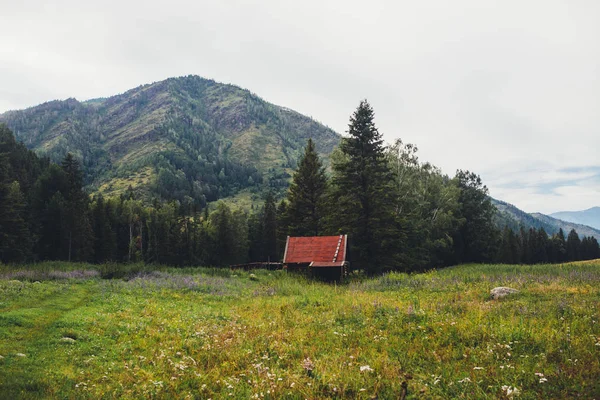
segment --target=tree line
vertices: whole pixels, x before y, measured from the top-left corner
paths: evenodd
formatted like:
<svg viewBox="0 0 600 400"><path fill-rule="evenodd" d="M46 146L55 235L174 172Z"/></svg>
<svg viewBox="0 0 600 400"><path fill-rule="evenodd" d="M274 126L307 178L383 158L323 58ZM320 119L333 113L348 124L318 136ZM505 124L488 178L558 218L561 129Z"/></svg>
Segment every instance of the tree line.
<svg viewBox="0 0 600 400"><path fill-rule="evenodd" d="M253 261L278 261L282 258L287 236L349 235L349 252L352 267L372 275L391 270L416 271L467 262L538 263L600 258L598 242L592 237L580 239L575 231L571 231L566 239L562 230L550 238L543 229L498 230L494 223L495 208L480 177L473 172L460 170L451 178L429 163L419 161L417 147L399 140L386 147L374 121L374 110L367 101L362 101L350 119L348 134L331 156L331 168L327 170L318 156L314 143L309 139L285 196L277 201L273 190L267 190L263 207L251 212L231 208L221 200L210 208L194 202L137 199L132 189L117 198L105 198L100 194L90 197L84 190L80 164L68 153L59 165L38 157L16 141L8 128L0 125L0 261L5 263L47 260L142 262L183 266L188 265L225 266Z"/></svg>
<svg viewBox="0 0 600 400"><path fill-rule="evenodd" d="M581 239L575 229L571 230L566 238L562 227L555 235L549 236L543 228L538 229L532 228L528 230L523 227L516 233L506 226L503 231L497 261L506 264L522 264L555 263L595 259L600 258L600 246L595 237L585 237Z"/></svg>

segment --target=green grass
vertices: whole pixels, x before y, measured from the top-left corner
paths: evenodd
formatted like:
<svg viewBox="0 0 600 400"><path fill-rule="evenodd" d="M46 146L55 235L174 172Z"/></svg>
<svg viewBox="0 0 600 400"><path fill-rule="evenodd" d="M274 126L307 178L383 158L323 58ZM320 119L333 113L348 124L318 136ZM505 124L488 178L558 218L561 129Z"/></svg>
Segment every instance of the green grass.
<svg viewBox="0 0 600 400"><path fill-rule="evenodd" d="M335 286L313 282L279 271L254 271L256 279L246 272L200 268L150 270L140 265L128 266L120 274L108 275L118 267L52 263L30 266L29 271L0 265L0 398L397 398L406 384L409 398L530 399L565 398L600 398L600 261L576 264L528 266L468 265L420 274L392 274L373 279L354 277L349 284ZM489 290L498 285L519 289L521 293L499 300L489 300ZM519 393L511 395L508 387L516 388ZM101 279L118 275L121 279Z"/></svg>

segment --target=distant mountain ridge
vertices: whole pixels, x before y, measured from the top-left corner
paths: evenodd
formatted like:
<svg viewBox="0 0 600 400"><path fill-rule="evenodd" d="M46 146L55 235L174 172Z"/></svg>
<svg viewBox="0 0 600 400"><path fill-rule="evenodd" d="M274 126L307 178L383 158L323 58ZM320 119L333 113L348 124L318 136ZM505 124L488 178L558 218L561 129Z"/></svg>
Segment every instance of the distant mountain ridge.
<svg viewBox="0 0 600 400"><path fill-rule="evenodd" d="M266 183L275 188L285 186L308 139L312 137L319 153L326 159L342 137L329 128L295 111L268 103L249 91L233 85L219 83L196 76L186 76L143 85L118 95L81 102L75 99L51 101L28 109L0 114L0 122L4 122L27 147L56 161L62 159L67 152L71 152L83 163L87 185L92 189L111 195L118 195L131 187L142 196L170 198L203 204Z"/></svg>
<svg viewBox="0 0 600 400"><path fill-rule="evenodd" d="M557 233L561 227L566 235L574 228L580 236L593 236L600 241L600 230L584 225L562 220L546 215L539 213L527 213L508 203L491 198L492 202L498 211L496 215L496 223L498 227L503 228L507 226L515 231L519 230L522 225L525 229L534 228L538 229L543 228L549 234Z"/></svg>
<svg viewBox="0 0 600 400"><path fill-rule="evenodd" d="M593 207L586 210L580 211L566 211L558 212L550 214L550 216L566 221L587 225L588 225L596 229L600 229L600 207Z"/></svg>

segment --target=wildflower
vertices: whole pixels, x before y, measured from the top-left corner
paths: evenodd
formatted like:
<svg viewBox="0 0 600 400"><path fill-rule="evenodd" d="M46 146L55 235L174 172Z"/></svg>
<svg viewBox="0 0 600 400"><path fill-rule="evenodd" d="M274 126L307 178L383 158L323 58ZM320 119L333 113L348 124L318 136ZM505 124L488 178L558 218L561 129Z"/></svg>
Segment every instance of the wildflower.
<svg viewBox="0 0 600 400"><path fill-rule="evenodd" d="M467 377L466 377L463 379L458 381L458 383L467 383L472 381Z"/></svg>
<svg viewBox="0 0 600 400"><path fill-rule="evenodd" d="M365 366L360 366L360 372L370 372L375 371L368 365L363 365Z"/></svg>
<svg viewBox="0 0 600 400"><path fill-rule="evenodd" d="M481 367L473 367L473 370L482 370L485 368Z"/></svg>
<svg viewBox="0 0 600 400"><path fill-rule="evenodd" d="M307 371L311 371L314 370L314 364L308 357L304 359L302 363L302 367Z"/></svg>
<svg viewBox="0 0 600 400"><path fill-rule="evenodd" d="M505 394L508 398L512 398L515 396L519 395L520 391L515 387L504 385L503 384L502 389L505 393Z"/></svg>
<svg viewBox="0 0 600 400"><path fill-rule="evenodd" d="M15 355L18 357L26 357L26 355L22 353L16 353Z"/></svg>
<svg viewBox="0 0 600 400"><path fill-rule="evenodd" d="M544 374L542 373L536 372L535 375L539 377L544 377Z"/></svg>
<svg viewBox="0 0 600 400"><path fill-rule="evenodd" d="M539 383L544 383L548 381L548 379L544 377L542 377L541 379L540 377Z"/></svg>

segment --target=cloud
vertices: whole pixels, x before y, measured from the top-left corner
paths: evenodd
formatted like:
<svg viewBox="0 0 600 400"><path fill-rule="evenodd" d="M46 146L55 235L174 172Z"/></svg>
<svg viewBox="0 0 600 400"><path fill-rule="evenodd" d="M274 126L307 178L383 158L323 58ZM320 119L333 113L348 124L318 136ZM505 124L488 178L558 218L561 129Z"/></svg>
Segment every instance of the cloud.
<svg viewBox="0 0 600 400"><path fill-rule="evenodd" d="M219 1L119 1L85 2L73 0L31 1L5 3L0 31L0 111L28 107L51 99L73 97L84 99L109 96L143 84L174 76L195 74L248 88L267 100L312 116L342 133L347 129L348 118L361 99L368 98L376 110L376 122L389 143L398 137L418 145L422 160L430 161L451 175L458 168L477 171L497 196L523 208L556 210L600 205L593 185L581 174L569 174L568 168L597 167L600 144L600 24L600 3L593 1L546 0L490 2L478 0L434 1L337 1L327 0L295 2L268 0L253 2L241 0ZM591 192L580 192L583 181Z"/></svg>
<svg viewBox="0 0 600 400"><path fill-rule="evenodd" d="M527 171L519 171L513 174L499 174L494 178L488 179L488 185L492 196L517 205L527 212L540 212L548 214L554 212L568 210L582 210L588 208L588 204L597 204L600 197L600 166L566 168L562 169L540 168Z"/></svg>

